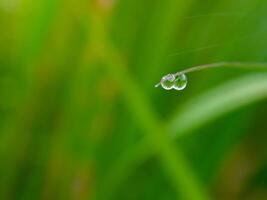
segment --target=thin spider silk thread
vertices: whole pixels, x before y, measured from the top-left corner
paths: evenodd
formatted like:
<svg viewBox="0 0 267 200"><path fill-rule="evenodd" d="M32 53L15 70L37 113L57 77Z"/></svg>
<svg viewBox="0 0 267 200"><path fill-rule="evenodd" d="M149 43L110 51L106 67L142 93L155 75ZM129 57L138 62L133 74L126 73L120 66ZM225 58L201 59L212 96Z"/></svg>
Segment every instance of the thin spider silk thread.
<svg viewBox="0 0 267 200"><path fill-rule="evenodd" d="M253 34L244 34L243 36L239 36L239 38L231 41L218 43L212 44L205 46L200 47L182 51L180 52L176 52L166 55L170 57L175 56L184 55L192 53L215 48L234 44L243 40L247 40L251 38L252 39L263 33L266 33L266 30L260 30ZM212 13L204 14L193 16L186 17L185 19L192 19L200 17L217 16L229 16L233 15L240 16L256 16L255 14L239 13L227 13L221 12L223 13Z"/></svg>

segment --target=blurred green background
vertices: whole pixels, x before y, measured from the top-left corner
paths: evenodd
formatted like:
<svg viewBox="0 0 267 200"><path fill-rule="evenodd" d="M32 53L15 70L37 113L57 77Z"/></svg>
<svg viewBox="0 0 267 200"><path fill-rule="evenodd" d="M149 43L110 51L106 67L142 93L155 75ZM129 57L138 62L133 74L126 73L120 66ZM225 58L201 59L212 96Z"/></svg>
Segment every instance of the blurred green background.
<svg viewBox="0 0 267 200"><path fill-rule="evenodd" d="M167 91L153 87L163 75L196 65L226 61L255 62L267 62L267 1L263 0L64 0L0 0L0 199L7 200L49 199L140 200L170 200L174 199L189 200L215 199L220 200L267 200L267 70L224 68L206 70L189 74L187 88L182 91Z"/></svg>

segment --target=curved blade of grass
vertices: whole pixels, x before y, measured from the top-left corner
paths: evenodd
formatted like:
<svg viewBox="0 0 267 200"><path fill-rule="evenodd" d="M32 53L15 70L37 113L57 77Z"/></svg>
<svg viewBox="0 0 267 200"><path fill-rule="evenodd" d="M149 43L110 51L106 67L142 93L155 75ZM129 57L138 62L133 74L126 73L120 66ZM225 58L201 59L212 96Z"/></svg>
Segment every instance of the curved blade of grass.
<svg viewBox="0 0 267 200"><path fill-rule="evenodd" d="M175 147L170 138L164 133L168 133L162 125L158 121L154 114L153 110L150 106L145 95L135 82L129 77L128 73L124 70L123 65L120 59L117 55L111 54L109 55L113 55L107 58L107 64L112 74L120 84L123 90L123 94L129 106L130 110L142 127L144 131L145 141L145 148L147 148L149 152L153 149L152 152L155 152L158 156L164 168L167 172L174 185L178 192L182 195L184 199L208 199L208 198L200 184L196 179L193 172L190 169L183 154L179 149ZM138 160L144 158L144 156L135 156ZM150 148L152 144L153 148ZM140 163L139 161L134 163ZM104 194L106 192L101 192ZM179 188L183 188L182 190Z"/></svg>
<svg viewBox="0 0 267 200"><path fill-rule="evenodd" d="M185 199L200 200L208 199L203 189L194 176L194 174L191 170L182 154L175 146L169 137L165 134L166 130L158 120L152 108L151 107L146 95L130 75L130 74L125 68L125 64L115 49L113 49L106 35L107 32L104 19L99 18L98 11L92 8L91 13L92 19L91 23L94 30L95 34L93 39L99 41L101 47L99 59L103 61L105 66L113 78L117 81L121 88L123 96L131 113L139 124L143 131L145 140L150 149L152 145L153 152L155 152L159 158L163 167L167 172L172 183L177 191L178 195L180 195ZM101 193L105 195L105 191Z"/></svg>
<svg viewBox="0 0 267 200"><path fill-rule="evenodd" d="M262 74L257 74L249 75L227 83L209 91L186 104L182 110L178 109L177 113L168 125L169 130L173 133L173 136L178 138L206 124L212 120L232 111L265 98L267 98L267 73ZM103 192L114 194L122 184L136 168L156 153L152 151L153 150L148 148L147 141L143 140L129 152L125 153L110 171L109 175L104 182L104 186L113 186L107 190Z"/></svg>
<svg viewBox="0 0 267 200"><path fill-rule="evenodd" d="M177 114L176 114L168 125L171 132L180 136L186 134L220 116L233 110L244 106L261 99L265 98L267 95L267 74L265 73L263 74L255 74L243 77L237 80L232 81L223 85L204 94L199 97L194 99L186 104L183 108L177 110Z"/></svg>

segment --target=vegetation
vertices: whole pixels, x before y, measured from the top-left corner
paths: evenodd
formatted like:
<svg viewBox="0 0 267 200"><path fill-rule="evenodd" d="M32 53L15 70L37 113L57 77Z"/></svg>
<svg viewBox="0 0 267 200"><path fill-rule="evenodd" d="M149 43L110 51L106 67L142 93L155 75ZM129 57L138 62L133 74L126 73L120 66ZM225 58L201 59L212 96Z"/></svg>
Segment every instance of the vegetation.
<svg viewBox="0 0 267 200"><path fill-rule="evenodd" d="M266 113L267 85L267 46L267 2L260 0L204 0L145 0L37 0L0 0L0 47L0 199L53 199L136 200L147 199L160 200L164 199L199 200L213 199L232 200L265 200L267 195ZM182 91L168 91L154 87L163 75L178 72L189 66L193 67L213 63L226 63L230 66L198 71L188 74L188 86ZM238 63L242 68L230 67ZM259 63L260 67L252 63Z"/></svg>

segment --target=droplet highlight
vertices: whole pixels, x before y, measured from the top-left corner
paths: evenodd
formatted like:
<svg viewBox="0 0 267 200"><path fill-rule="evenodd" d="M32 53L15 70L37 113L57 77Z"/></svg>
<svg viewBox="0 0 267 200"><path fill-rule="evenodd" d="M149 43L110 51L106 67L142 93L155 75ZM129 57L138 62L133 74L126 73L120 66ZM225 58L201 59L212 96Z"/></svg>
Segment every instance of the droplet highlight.
<svg viewBox="0 0 267 200"><path fill-rule="evenodd" d="M185 74L180 74L175 80L173 83L173 87L172 88L176 90L182 90L186 88L187 84L187 78Z"/></svg>
<svg viewBox="0 0 267 200"><path fill-rule="evenodd" d="M160 83L163 89L164 88L165 90L169 90L173 89L175 82L175 76L173 74L169 74L167 75L162 78Z"/></svg>

